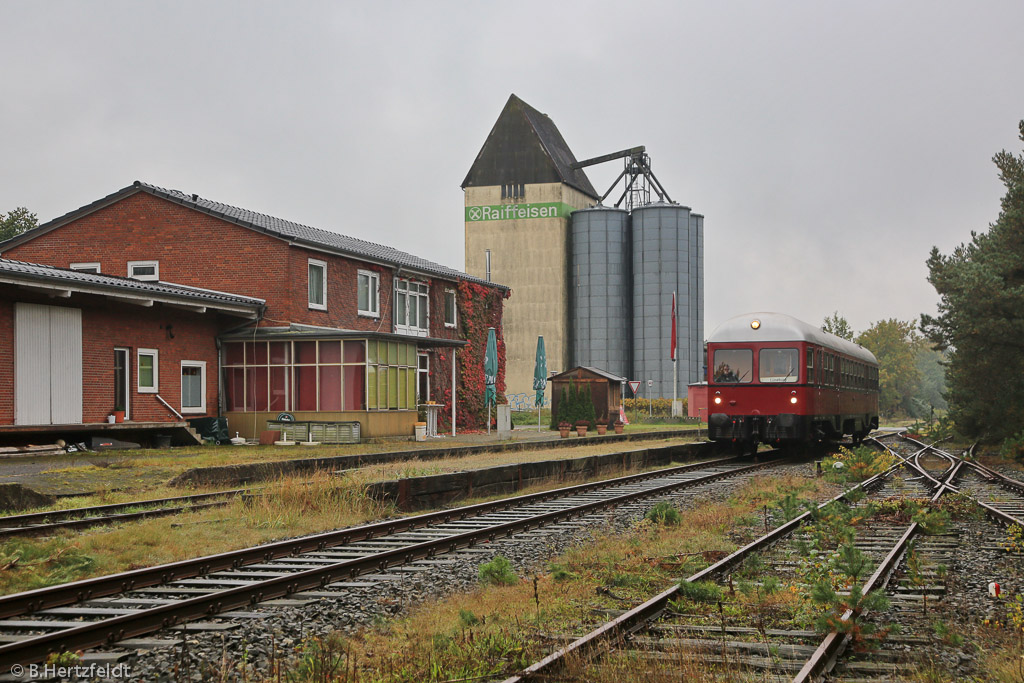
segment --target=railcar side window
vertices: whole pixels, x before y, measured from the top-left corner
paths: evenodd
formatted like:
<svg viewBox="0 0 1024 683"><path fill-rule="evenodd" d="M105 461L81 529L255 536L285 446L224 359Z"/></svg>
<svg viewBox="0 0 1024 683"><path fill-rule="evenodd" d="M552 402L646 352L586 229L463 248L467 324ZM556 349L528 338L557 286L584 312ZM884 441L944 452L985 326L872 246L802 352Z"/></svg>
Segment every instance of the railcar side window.
<svg viewBox="0 0 1024 683"><path fill-rule="evenodd" d="M716 349L714 353L714 372L713 381L717 383L750 383L752 379L753 354L751 349Z"/></svg>
<svg viewBox="0 0 1024 683"><path fill-rule="evenodd" d="M761 349L759 353L759 378L761 382L772 383L796 383L799 378L799 354L797 349L792 348L784 349Z"/></svg>

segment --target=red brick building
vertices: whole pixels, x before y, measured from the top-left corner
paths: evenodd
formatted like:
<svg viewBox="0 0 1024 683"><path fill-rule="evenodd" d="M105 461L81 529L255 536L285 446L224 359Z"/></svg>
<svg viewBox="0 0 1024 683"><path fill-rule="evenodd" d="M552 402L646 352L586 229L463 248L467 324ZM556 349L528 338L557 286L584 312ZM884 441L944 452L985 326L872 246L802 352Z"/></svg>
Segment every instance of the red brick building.
<svg viewBox="0 0 1024 683"><path fill-rule="evenodd" d="M230 431L253 437L281 412L291 412L297 420L360 421L363 436L411 434L418 404L432 399L447 405L443 415L451 415L453 358L460 368L454 389L460 424L473 426L475 391L460 392L461 375L476 364L467 352L477 352L481 321L495 325L501 343L501 305L509 290L392 248L139 182L0 244L2 257L160 284L168 282L262 302L254 322L212 321L206 337L219 352L207 358L210 375L219 379L220 390L208 401L206 414L227 416ZM141 335L129 345L136 357L146 341ZM94 410L101 413L110 399L97 396ZM4 396L0 394L0 425L5 422ZM0 338L0 366L5 362L3 342ZM135 330L130 317L125 328Z"/></svg>
<svg viewBox="0 0 1024 683"><path fill-rule="evenodd" d="M82 431L73 425L106 424L109 416L120 410L130 422L110 428L133 433L152 427L184 427L186 418L215 414L218 400L218 331L257 319L264 307L262 300L160 282L149 282L0 259L0 438L12 442L23 441L40 432L57 431L69 438Z"/></svg>

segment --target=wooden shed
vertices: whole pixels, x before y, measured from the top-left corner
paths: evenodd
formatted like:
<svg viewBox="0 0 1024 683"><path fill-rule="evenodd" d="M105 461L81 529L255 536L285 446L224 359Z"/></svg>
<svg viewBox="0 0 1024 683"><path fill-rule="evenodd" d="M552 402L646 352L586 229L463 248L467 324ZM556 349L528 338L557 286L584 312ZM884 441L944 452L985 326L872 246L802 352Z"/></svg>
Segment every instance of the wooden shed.
<svg viewBox="0 0 1024 683"><path fill-rule="evenodd" d="M612 423L618 418L620 406L622 405L622 385L627 379L594 367L579 366L551 376L548 378L552 388L552 398L553 422L557 423L560 419L557 413L563 389L567 391L570 382L574 383L578 391L589 387L598 422Z"/></svg>

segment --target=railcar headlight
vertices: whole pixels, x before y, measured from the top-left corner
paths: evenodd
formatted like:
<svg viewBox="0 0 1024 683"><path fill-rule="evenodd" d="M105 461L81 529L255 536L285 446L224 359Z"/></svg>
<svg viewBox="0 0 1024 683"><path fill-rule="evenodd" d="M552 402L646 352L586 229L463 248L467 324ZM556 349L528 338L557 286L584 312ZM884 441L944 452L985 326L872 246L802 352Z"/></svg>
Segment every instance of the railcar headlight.
<svg viewBox="0 0 1024 683"><path fill-rule="evenodd" d="M721 404L722 400L723 399L719 396L716 396L714 399L714 403L717 405Z"/></svg>
<svg viewBox="0 0 1024 683"><path fill-rule="evenodd" d="M799 401L798 400L796 396L792 396L790 399L791 404L795 404Z"/></svg>
<svg viewBox="0 0 1024 683"><path fill-rule="evenodd" d="M760 326L760 321L756 319L751 321L750 325L752 329L757 330Z"/></svg>

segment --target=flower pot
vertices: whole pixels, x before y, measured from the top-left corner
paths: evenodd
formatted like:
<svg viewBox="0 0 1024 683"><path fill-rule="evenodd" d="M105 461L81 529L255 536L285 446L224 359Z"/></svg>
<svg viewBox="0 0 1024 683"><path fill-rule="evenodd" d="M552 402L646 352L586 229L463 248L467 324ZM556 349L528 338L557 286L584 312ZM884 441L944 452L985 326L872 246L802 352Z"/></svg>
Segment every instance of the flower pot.
<svg viewBox="0 0 1024 683"><path fill-rule="evenodd" d="M596 426L598 435L605 435L607 430L607 425L603 424L597 424Z"/></svg>
<svg viewBox="0 0 1024 683"><path fill-rule="evenodd" d="M622 434L624 430L624 425L622 424L615 424L614 427L615 434Z"/></svg>
<svg viewBox="0 0 1024 683"><path fill-rule="evenodd" d="M115 410L113 412L115 419L115 423L123 423L125 418L125 410Z"/></svg>
<svg viewBox="0 0 1024 683"><path fill-rule="evenodd" d="M107 416L107 423L111 424L115 424L116 419L114 414L111 414Z"/></svg>
<svg viewBox="0 0 1024 683"><path fill-rule="evenodd" d="M583 437L585 437L587 432L588 427L585 425L581 425L583 426L577 426L576 428L578 436Z"/></svg>
<svg viewBox="0 0 1024 683"><path fill-rule="evenodd" d="M560 438L568 438L570 429L566 428L567 429L561 429L559 430L560 436Z"/></svg>

